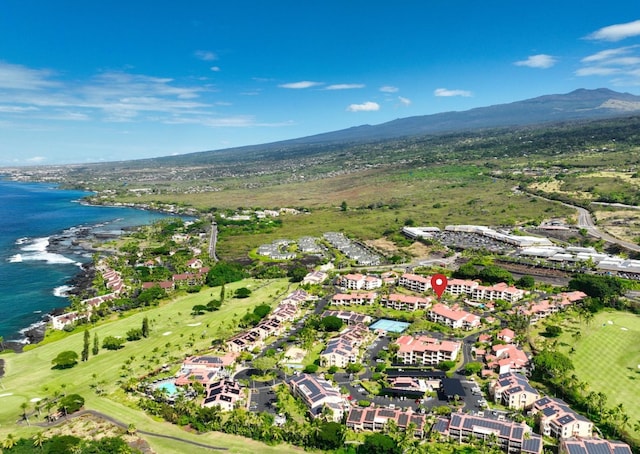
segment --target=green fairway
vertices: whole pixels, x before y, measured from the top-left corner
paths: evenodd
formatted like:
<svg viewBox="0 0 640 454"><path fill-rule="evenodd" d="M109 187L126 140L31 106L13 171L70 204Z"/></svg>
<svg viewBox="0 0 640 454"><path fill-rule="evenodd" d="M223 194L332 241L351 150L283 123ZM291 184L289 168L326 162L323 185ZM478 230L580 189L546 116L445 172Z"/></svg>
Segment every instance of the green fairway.
<svg viewBox="0 0 640 454"><path fill-rule="evenodd" d="M578 379L587 383L590 391L601 392L607 394L607 407L611 408L621 403L630 418L632 431L634 422L640 420L640 316L625 312L607 311L597 314L589 323L576 321L572 326L580 332L579 336L566 330L560 339L575 366L575 372ZM569 353L572 346L576 351ZM636 438L640 437L636 432Z"/></svg>
<svg viewBox="0 0 640 454"><path fill-rule="evenodd" d="M149 338L127 343L121 350L111 351L100 349L98 356L90 356L88 361L66 370L52 370L51 360L61 352L67 350L81 351L83 343L83 331L79 331L57 341L46 344L20 354L8 353L1 356L5 361L5 374L0 383L0 439L10 433L19 436L32 434L35 430L17 422L22 414L21 404L27 402L29 414L35 410L35 400L53 396L57 392L68 394L77 393L86 399L86 408L100 411L128 424L133 423L137 428L153 432L170 434L216 445L221 438L236 452L258 451L257 449L247 450L248 445L245 441L232 443L222 434L199 436L185 433L181 428L156 421L136 408L134 400L122 391L119 385L126 380L139 377L166 364L176 363L189 354L209 349L212 339L223 335L228 336L237 329L238 322L248 309L265 302L274 306L288 293L294 289L286 279L266 280L247 280L225 286L228 293L240 287L252 289L251 297L244 299L227 298L219 311L193 317L190 310L194 305L207 303L210 299L219 297L220 288L206 289L197 294L187 294L160 306L90 328L91 338L97 333L101 340L108 336L125 336L128 329L140 327L144 316L150 320L151 332ZM158 452L185 452L184 448L172 441L147 437L152 446L164 446ZM94 389L96 386L104 391L99 397Z"/></svg>

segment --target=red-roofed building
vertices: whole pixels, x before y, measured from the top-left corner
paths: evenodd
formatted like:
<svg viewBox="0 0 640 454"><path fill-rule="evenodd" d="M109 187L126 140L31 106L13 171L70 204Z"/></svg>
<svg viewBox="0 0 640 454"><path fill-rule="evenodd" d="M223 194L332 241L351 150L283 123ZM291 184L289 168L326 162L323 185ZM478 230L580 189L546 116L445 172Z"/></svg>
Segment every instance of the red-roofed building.
<svg viewBox="0 0 640 454"><path fill-rule="evenodd" d="M369 292L365 293L359 292L358 293L346 294L341 293L337 294L332 297L332 304L337 305L372 305L375 301L378 295L374 292Z"/></svg>
<svg viewBox="0 0 640 454"><path fill-rule="evenodd" d="M423 293L432 288L431 287L430 277L423 276L409 273L405 273L399 278L398 283L399 285L408 289L412 291L417 292Z"/></svg>
<svg viewBox="0 0 640 454"><path fill-rule="evenodd" d="M496 337L499 340L509 343L513 342L515 338L515 332L509 328L505 328L499 332Z"/></svg>
<svg viewBox="0 0 640 454"><path fill-rule="evenodd" d="M431 307L428 313L428 317L431 321L445 325L455 329L461 329L468 330L480 326L481 322L479 316L458 308L451 308L440 303L437 303Z"/></svg>
<svg viewBox="0 0 640 454"><path fill-rule="evenodd" d="M416 296L393 293L388 295L382 295L380 301L381 304L386 307L398 310L409 310L407 311L426 310L431 306L432 298L428 297L427 298Z"/></svg>
<svg viewBox="0 0 640 454"><path fill-rule="evenodd" d="M374 407L366 408L352 407L347 417L346 426L351 429L357 431L363 430L382 431L390 420L395 422L396 426L402 430L406 430L412 422L414 426L414 436L420 438L424 437L425 431L426 419L425 415L416 413L410 410L406 411L382 407Z"/></svg>
<svg viewBox="0 0 640 454"><path fill-rule="evenodd" d="M382 279L378 277L374 276L359 274L349 274L342 276L338 277L338 285L347 289L352 290L371 290L382 287Z"/></svg>
<svg viewBox="0 0 640 454"><path fill-rule="evenodd" d="M424 336L415 337L406 335L398 338L395 343L399 346L397 354L398 360L404 364L436 365L444 361L455 361L461 346L460 342L449 341L441 341L432 337Z"/></svg>
<svg viewBox="0 0 640 454"><path fill-rule="evenodd" d="M529 359L524 351L518 347L512 344L507 344L505 345L492 345L492 355L486 355L485 360L490 368L496 369L499 374L502 374L513 371L520 371L527 368L529 365Z"/></svg>

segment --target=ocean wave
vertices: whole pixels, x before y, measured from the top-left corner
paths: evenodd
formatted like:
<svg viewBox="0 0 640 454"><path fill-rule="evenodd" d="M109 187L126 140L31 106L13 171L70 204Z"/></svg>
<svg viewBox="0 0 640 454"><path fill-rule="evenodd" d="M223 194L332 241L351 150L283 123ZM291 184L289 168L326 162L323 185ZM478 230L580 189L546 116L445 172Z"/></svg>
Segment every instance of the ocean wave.
<svg viewBox="0 0 640 454"><path fill-rule="evenodd" d="M50 237L43 237L39 238L32 239L30 243L20 249L24 251L45 252L49 244Z"/></svg>
<svg viewBox="0 0 640 454"><path fill-rule="evenodd" d="M75 288L75 287L67 285L61 285L63 286L56 287L53 291L53 295L57 297L66 298L69 296L69 292Z"/></svg>
<svg viewBox="0 0 640 454"><path fill-rule="evenodd" d="M23 261L22 254L16 254L6 259L11 263L20 263Z"/></svg>
<svg viewBox="0 0 640 454"><path fill-rule="evenodd" d="M50 241L50 237L42 237L29 240L23 239L17 241L26 240L19 244L24 245L20 249L22 252L12 256L7 260L11 263L21 263L27 261L42 261L52 265L61 264L73 264L81 268L82 263L76 260L67 257L61 254L49 252L47 250Z"/></svg>

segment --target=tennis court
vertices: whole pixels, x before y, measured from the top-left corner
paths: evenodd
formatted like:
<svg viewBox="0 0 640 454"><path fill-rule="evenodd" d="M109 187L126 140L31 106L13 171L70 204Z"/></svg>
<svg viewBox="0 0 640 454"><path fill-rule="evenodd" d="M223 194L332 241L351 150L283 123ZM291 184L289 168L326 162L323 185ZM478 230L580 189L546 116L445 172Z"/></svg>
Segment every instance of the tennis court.
<svg viewBox="0 0 640 454"><path fill-rule="evenodd" d="M410 324L406 322L399 321L387 319L380 319L370 326L370 330L379 330L387 332L400 333L404 331L408 328Z"/></svg>

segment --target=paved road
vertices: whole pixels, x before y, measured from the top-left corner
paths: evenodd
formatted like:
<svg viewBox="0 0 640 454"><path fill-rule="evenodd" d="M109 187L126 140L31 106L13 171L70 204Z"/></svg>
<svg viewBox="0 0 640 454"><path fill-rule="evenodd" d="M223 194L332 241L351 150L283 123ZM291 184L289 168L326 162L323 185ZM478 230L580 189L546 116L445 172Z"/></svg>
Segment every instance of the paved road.
<svg viewBox="0 0 640 454"><path fill-rule="evenodd" d="M629 250L637 252L640 252L640 246L636 244L625 241L612 236L605 232L598 230L589 211L583 208L567 204L564 205L576 209L578 212L578 227L586 229L591 236L602 239L607 242L616 244Z"/></svg>
<svg viewBox="0 0 640 454"><path fill-rule="evenodd" d="M212 222L211 227L211 232L209 244L209 255L211 259L212 257L215 261L219 261L218 260L216 252L217 242L217 237L218 231L217 224L216 222Z"/></svg>
<svg viewBox="0 0 640 454"><path fill-rule="evenodd" d="M49 427L57 425L67 421L67 420L89 414L108 421L124 429L128 429L128 425L106 414L93 410L82 410L52 422L48 422L35 424L42 427ZM167 439L207 449L222 451L229 450L225 447L215 446L185 439L179 437L137 429L138 434L150 436Z"/></svg>
<svg viewBox="0 0 640 454"><path fill-rule="evenodd" d="M636 252L640 252L640 245L628 242L617 238L605 232L600 231L596 226L590 212L584 208L555 200L546 198L535 194L527 193L530 195L551 202L559 203L570 208L577 210L578 214L578 220L577 224L579 228L587 229L588 234L594 237L599 238L607 242L618 245L626 249Z"/></svg>

